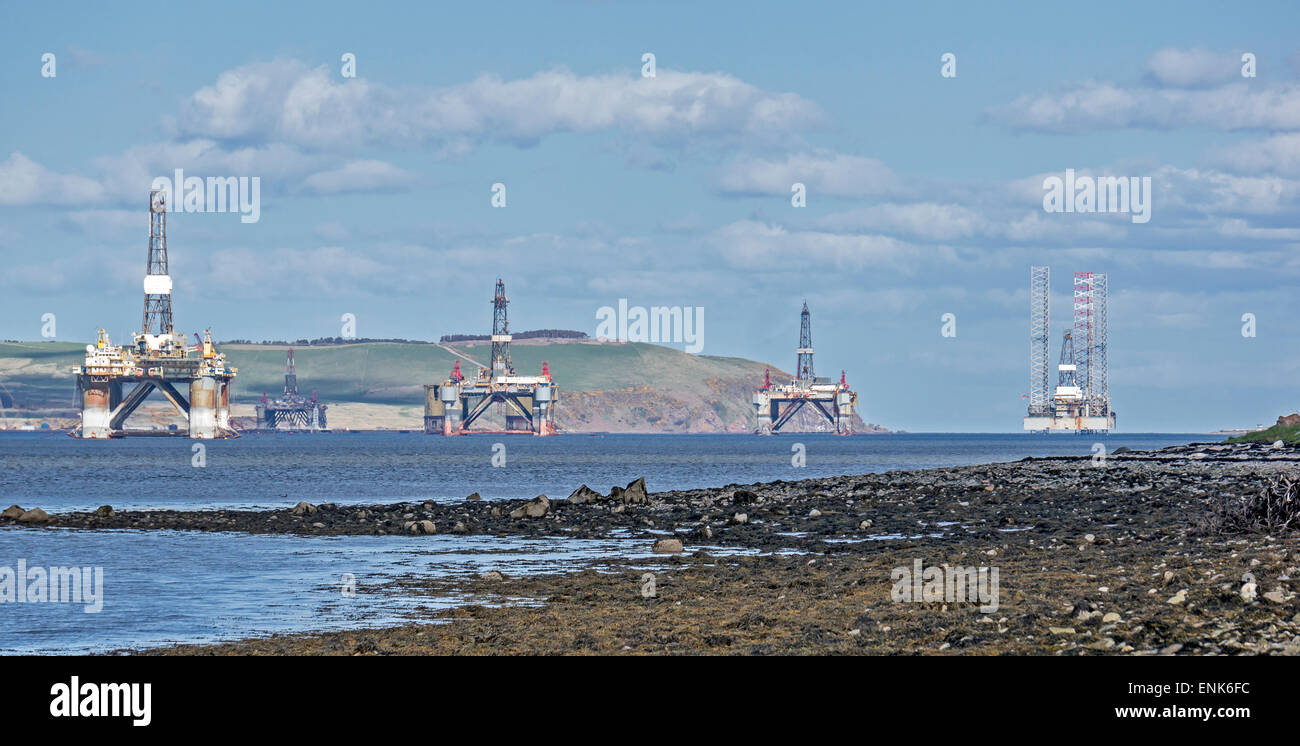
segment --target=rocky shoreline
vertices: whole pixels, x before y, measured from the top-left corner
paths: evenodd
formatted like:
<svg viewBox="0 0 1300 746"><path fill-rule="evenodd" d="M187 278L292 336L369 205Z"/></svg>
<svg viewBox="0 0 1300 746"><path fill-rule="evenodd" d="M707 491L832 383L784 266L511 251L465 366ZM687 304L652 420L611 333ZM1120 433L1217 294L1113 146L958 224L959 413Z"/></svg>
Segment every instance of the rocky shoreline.
<svg viewBox="0 0 1300 746"><path fill-rule="evenodd" d="M1156 451L1113 453L1096 465L1090 457L1025 459L1017 462L740 485L679 491L649 492L643 478L601 494L583 484L566 498L542 495L528 501L483 500L475 493L462 501L355 505L301 503L275 510L117 511L106 505L95 511L51 514L13 506L0 515L0 523L95 530L114 529L220 531L332 536L461 534L602 538L615 535L652 538L670 531L689 543L748 547L763 550L793 549L851 553L851 542L887 536L954 535L989 537L1004 529L1021 528L1041 534L1087 530L1102 517L1155 529L1170 523L1175 530L1185 516L1202 511L1201 500L1210 493L1241 495L1257 490L1261 475L1300 468L1300 448L1218 443L1177 446Z"/></svg>
<svg viewBox="0 0 1300 746"><path fill-rule="evenodd" d="M27 525L88 529L168 529L316 535L423 535L444 533L680 540L689 554L665 554L668 570L655 573L656 594L644 595L644 567L635 564L536 578L410 579L399 587L369 591L471 596L479 603L413 621L453 622L324 634L308 633L208 646L179 646L154 653L790 653L1131 653L1300 653L1300 611L1293 588L1300 569L1300 541L1295 532L1227 531L1210 525L1215 504L1258 495L1273 479L1300 472L1300 447L1215 443L1092 457L1025 459L1020 462L649 493L641 480L605 494L582 487L566 498L368 506L300 505L276 511L169 511L68 513ZM930 566L996 567L1000 574L1000 600L989 614L964 599L899 602L894 573L919 561ZM758 556L709 556L709 546L758 550ZM661 551L676 552L675 542L662 542Z"/></svg>

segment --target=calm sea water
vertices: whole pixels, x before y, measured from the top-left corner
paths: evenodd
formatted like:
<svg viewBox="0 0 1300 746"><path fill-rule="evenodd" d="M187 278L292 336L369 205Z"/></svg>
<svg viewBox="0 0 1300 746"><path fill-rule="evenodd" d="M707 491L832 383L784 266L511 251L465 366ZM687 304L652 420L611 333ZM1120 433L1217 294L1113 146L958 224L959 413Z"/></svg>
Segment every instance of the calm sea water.
<svg viewBox="0 0 1300 746"><path fill-rule="evenodd" d="M57 529L0 529L0 566L16 570L19 557L30 567L102 567L102 608L89 614L85 603L0 603L0 654L100 652L177 643L196 643L261 636L283 631L324 630L402 624L416 610L446 608L462 600L405 594L380 587L400 576L449 576L498 570L514 576L553 573L609 558L645 558L648 570L658 567L645 541L436 536L426 537L302 537L169 531L153 532L123 531L85 532Z"/></svg>
<svg viewBox="0 0 1300 746"><path fill-rule="evenodd" d="M602 491L644 476L651 491L1015 460L1028 456L1090 455L1095 441L1113 448L1146 449L1222 437L1188 434L1059 435L1005 434L913 434L843 437L815 434L762 437L739 435L566 435L544 438L493 435L447 438L411 433L356 433L246 436L241 439L199 442L181 438L133 438L102 441L77 440L60 434L21 433L0 435L0 501L55 511L92 509L107 502L118 509L164 508L281 507L300 501L348 503L414 500L457 501L474 491L487 498L565 497L582 483ZM800 444L807 464L800 469L791 463Z"/></svg>
<svg viewBox="0 0 1300 746"><path fill-rule="evenodd" d="M157 438L81 442L55 433L0 434L0 501L54 512L92 508L107 503L119 509L159 508L282 507L298 501L333 502L459 501L475 490L488 499L566 496L582 482L603 491L644 475L651 490L1018 460L1024 456L1091 455L1094 442L1140 449L1220 438L1193 434L1126 434L1107 437L1023 435L754 436L720 435L493 436L449 438L397 433L248 436L239 440L203 442ZM23 560L28 567L103 567L104 609L91 615L73 603L0 603L0 653L66 653L249 637L288 631L333 629L398 623L415 609L459 602L368 590L403 575L441 576L498 569L510 574L557 572L603 559L647 556L645 541L462 537L300 537L191 532L80 531L0 528L0 576ZM342 594L345 573L354 577L361 593ZM804 452L805 467L791 465L796 449ZM205 466L196 466L195 445L201 445Z"/></svg>

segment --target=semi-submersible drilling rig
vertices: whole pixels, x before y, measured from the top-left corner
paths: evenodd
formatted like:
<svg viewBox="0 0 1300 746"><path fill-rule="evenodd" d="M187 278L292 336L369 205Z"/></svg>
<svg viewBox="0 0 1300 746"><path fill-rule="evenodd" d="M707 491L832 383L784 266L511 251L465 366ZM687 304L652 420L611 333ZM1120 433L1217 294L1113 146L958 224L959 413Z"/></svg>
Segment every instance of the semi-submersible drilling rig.
<svg viewBox="0 0 1300 746"><path fill-rule="evenodd" d="M493 299L493 323L489 366L481 367L476 378L471 380L463 377L458 360L450 376L444 383L425 385L425 411L424 424L426 433L450 436L489 431L470 431L470 426L496 403L505 411L505 429L499 432L548 436L556 433L552 414L560 392L552 379L547 362L543 362L539 376L517 376L511 363L509 330L504 282L498 278Z"/></svg>
<svg viewBox="0 0 1300 746"><path fill-rule="evenodd" d="M328 429L326 412L328 406L318 401L316 392L314 388L310 399L299 393L294 351L291 347L287 352L285 380L282 396L270 400L265 392L255 408L258 431L278 430L281 426L288 430L298 429L306 431L324 431Z"/></svg>
<svg viewBox="0 0 1300 746"><path fill-rule="evenodd" d="M95 439L141 435L186 435L191 438L207 439L239 436L229 423L229 386L237 372L214 347L209 329L195 347L188 347L186 337L174 331L166 236L166 200L163 191L150 191L150 229L147 270L143 285L145 297L141 332L132 335L132 346L114 346L103 329L99 330L97 342L86 347L85 362L77 371L78 398L81 406L81 426L72 433L75 437ZM155 430L127 429L126 421L155 389L159 391L187 419L187 430ZM127 394L122 393L126 384L135 384Z"/></svg>
<svg viewBox="0 0 1300 746"><path fill-rule="evenodd" d="M762 435L779 433L805 405L810 405L833 426L835 434L852 434L852 418L857 401L857 393L850 390L843 370L839 383L825 377L816 377L814 371L809 309L805 301L801 314L800 335L794 379L789 384L773 386L770 379L770 371L766 372L764 382L755 393L753 399L757 420L757 432Z"/></svg>

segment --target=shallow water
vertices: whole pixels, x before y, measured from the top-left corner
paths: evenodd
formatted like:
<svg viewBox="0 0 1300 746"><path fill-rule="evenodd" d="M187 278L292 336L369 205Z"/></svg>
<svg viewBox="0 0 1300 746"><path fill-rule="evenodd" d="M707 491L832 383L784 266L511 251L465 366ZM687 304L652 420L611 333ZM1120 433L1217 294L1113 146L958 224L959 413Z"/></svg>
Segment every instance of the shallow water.
<svg viewBox="0 0 1300 746"><path fill-rule="evenodd" d="M1219 438L1194 435L905 435L871 436L790 435L766 438L738 435L495 436L448 438L399 433L248 436L231 442L151 438L80 442L57 433L0 434L0 494L4 501L54 512L89 509L107 503L118 509L284 507L296 502L381 503L429 500L458 501L474 491L489 499L565 496L583 482L599 490L644 476L651 491L1015 460L1028 456L1091 456L1094 443L1141 449ZM648 541L617 536L608 540L534 539L460 535L309 537L229 533L41 530L0 528L0 578L21 559L30 567L103 567L104 609L94 615L71 603L0 603L0 653L76 652L241 638L280 632L390 625L403 622L416 608L452 605L459 599L414 598L395 589L367 592L406 575L437 577L496 569L512 575L563 571L614 558L650 557ZM353 597L342 594L344 573L353 574L360 591ZM505 466L492 467L493 446L504 445ZM802 449L807 465L796 468L791 458ZM200 445L206 466L191 465Z"/></svg>
<svg viewBox="0 0 1300 746"><path fill-rule="evenodd" d="M408 594L385 585L400 577L443 577L497 570L509 575L533 575L560 572L611 558L645 558L649 567L656 563L648 542L625 539L597 540L504 538L480 536L378 537L310 537L224 533L0 529L0 568L16 569L20 557L28 567L102 567L102 609L88 614L88 598L79 603L0 603L0 653L80 653L181 642L192 643L260 636L280 632L404 624L415 611L453 606L461 599ZM344 593L350 573L356 594Z"/></svg>

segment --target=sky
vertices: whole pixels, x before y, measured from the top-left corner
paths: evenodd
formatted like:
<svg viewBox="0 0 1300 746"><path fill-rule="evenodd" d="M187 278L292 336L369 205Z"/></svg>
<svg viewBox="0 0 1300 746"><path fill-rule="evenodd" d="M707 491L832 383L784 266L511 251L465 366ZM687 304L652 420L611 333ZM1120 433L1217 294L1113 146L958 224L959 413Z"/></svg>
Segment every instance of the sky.
<svg viewBox="0 0 1300 746"><path fill-rule="evenodd" d="M426 339L490 331L492 284L505 279L513 331L561 327L595 334L602 306L703 308L703 355L743 356L793 370L801 304L809 302L818 375L848 374L864 420L907 431L1018 432L1028 389L1029 266L1052 267L1052 361L1071 318L1071 273L1108 274L1110 389L1121 432L1184 432L1259 425L1300 407L1297 282L1300 269L1300 7L1294 4L1100 3L1066 14L1061 4L667 3L226 3L217 4L4 4L0 29L0 339L90 341L101 326L122 342L140 325L148 230L148 191L158 176L257 177L260 187L256 223L236 212L171 212L167 222L177 330L212 329L216 339L272 340L339 336L350 313L357 337ZM1150 180L1149 221L1136 223L1133 212L1048 212L1045 183L1065 174ZM504 185L505 206L493 206L495 184Z"/></svg>

